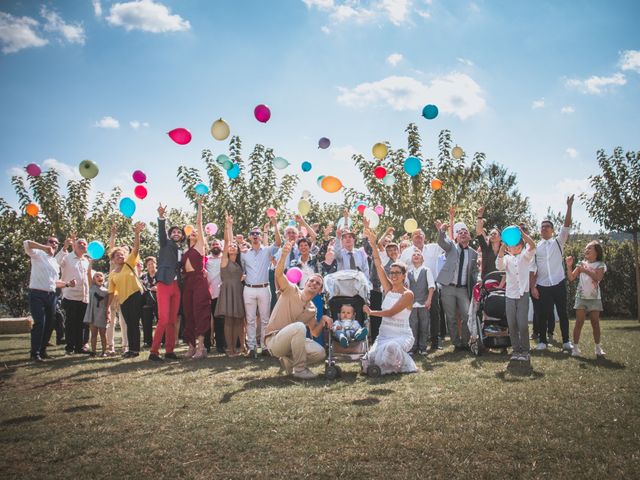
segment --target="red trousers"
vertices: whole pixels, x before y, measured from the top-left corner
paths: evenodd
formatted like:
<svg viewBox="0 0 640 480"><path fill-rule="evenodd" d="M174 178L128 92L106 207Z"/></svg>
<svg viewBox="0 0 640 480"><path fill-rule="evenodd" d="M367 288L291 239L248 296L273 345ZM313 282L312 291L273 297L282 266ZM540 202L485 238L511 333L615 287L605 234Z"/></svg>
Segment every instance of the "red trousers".
<svg viewBox="0 0 640 480"><path fill-rule="evenodd" d="M196 338L204 335L210 329L211 319L211 296L209 290L209 286L205 271L195 272L188 272L184 274L183 299L183 306L185 325L183 335L185 342L190 345L195 345Z"/></svg>
<svg viewBox="0 0 640 480"><path fill-rule="evenodd" d="M157 282L158 323L153 338L151 349L151 353L158 354L163 336L165 336L165 349L167 353L173 353L175 344L175 326L180 305L180 288L176 279L170 285L161 282Z"/></svg>

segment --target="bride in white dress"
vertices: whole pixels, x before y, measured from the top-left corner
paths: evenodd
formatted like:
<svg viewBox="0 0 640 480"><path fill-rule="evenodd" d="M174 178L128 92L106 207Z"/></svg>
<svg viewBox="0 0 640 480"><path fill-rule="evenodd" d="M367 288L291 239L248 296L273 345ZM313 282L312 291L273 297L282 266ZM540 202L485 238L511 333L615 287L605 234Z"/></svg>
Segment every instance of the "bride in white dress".
<svg viewBox="0 0 640 480"><path fill-rule="evenodd" d="M417 368L414 361L408 353L413 347L414 339L409 323L409 319L413 304L413 293L405 287L406 267L401 263L395 263L391 265L389 278L386 274L382 265L378 249L373 248L374 263L385 295L381 310L372 310L367 306L363 307L366 314L382 317L379 333L373 345L368 353L368 360L380 368L381 374L409 372L416 372ZM369 228L365 228L365 233L371 245L377 245L376 236Z"/></svg>

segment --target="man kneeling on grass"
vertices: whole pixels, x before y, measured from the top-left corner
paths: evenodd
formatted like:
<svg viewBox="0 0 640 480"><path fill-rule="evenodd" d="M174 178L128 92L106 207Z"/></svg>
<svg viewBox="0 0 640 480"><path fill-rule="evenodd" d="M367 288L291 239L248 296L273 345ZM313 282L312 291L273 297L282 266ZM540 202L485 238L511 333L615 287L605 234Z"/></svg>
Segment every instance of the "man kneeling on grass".
<svg viewBox="0 0 640 480"><path fill-rule="evenodd" d="M311 275L306 282L302 290L295 285L290 283L284 274L284 267L293 245L293 242L285 242L282 253L275 269L275 276L276 286L280 291L280 295L270 317L265 334L265 344L271 354L279 359L282 366L286 373L302 379L311 379L317 376L306 367L311 364L322 362L325 357L325 352L323 347L311 339L306 338L306 330L309 326L312 336L318 336L325 325L330 329L333 325L330 317L324 316L317 322L316 317L316 308L312 300L323 289L323 278L317 274Z"/></svg>

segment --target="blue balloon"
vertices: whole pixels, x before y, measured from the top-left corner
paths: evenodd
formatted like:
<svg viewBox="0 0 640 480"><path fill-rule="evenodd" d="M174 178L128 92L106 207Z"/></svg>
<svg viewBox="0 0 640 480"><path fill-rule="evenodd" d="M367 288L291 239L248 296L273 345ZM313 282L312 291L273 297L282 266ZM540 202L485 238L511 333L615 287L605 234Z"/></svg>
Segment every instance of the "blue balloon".
<svg viewBox="0 0 640 480"><path fill-rule="evenodd" d="M136 204L130 197L125 197L121 199L119 205L119 209L122 214L127 218L131 218L135 212L136 208Z"/></svg>
<svg viewBox="0 0 640 480"><path fill-rule="evenodd" d="M91 241L87 246L87 252L90 257L94 260L98 260L103 256L105 252L105 248L102 242L98 241Z"/></svg>
<svg viewBox="0 0 640 480"><path fill-rule="evenodd" d="M437 106L431 104L428 104L423 108L422 112L422 116L427 119L431 120L436 118L438 114L438 110Z"/></svg>
<svg viewBox="0 0 640 480"><path fill-rule="evenodd" d="M507 246L512 247L516 245L521 242L522 236L519 227L515 226L509 226L502 231L501 238L502 240Z"/></svg>
<svg viewBox="0 0 640 480"><path fill-rule="evenodd" d="M201 195L206 195L208 192L209 194L209 189L205 184L201 183L198 183L194 188L196 194Z"/></svg>
<svg viewBox="0 0 640 480"><path fill-rule="evenodd" d="M295 220L289 220L288 225L286 226L290 227L294 227L298 224L297 223Z"/></svg>
<svg viewBox="0 0 640 480"><path fill-rule="evenodd" d="M240 168L238 164L234 163L232 167L228 170L227 169L227 174L230 179L234 179L238 177L240 173Z"/></svg>
<svg viewBox="0 0 640 480"><path fill-rule="evenodd" d="M311 170L312 169L312 165L310 162L306 161L302 163L301 167L304 172L307 172Z"/></svg>
<svg viewBox="0 0 640 480"><path fill-rule="evenodd" d="M410 176L416 176L420 172L421 168L421 160L416 157L408 157L404 162L404 169L406 173Z"/></svg>

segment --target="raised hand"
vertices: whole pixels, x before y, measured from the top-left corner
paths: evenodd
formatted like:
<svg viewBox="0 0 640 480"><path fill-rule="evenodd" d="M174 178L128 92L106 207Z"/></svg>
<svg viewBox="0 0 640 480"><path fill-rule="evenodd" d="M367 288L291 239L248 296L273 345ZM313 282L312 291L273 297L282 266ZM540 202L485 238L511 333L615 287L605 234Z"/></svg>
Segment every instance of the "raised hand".
<svg viewBox="0 0 640 480"><path fill-rule="evenodd" d="M568 269L571 269L573 265L574 261L572 256L567 256L565 259L566 264Z"/></svg>
<svg viewBox="0 0 640 480"><path fill-rule="evenodd" d="M572 195L568 197L566 202L568 207L572 207L574 200L574 194L572 194Z"/></svg>
<svg viewBox="0 0 640 480"><path fill-rule="evenodd" d="M166 209L166 205L163 206L161 202L160 202L157 210L159 218L163 218L165 217ZM112 233L114 232L115 224L112 227Z"/></svg>
<svg viewBox="0 0 640 480"><path fill-rule="evenodd" d="M483 218L484 216L485 207L483 206L482 206L478 208L477 213L477 217L479 218Z"/></svg>
<svg viewBox="0 0 640 480"><path fill-rule="evenodd" d="M442 226L442 221L440 220L435 220L434 223L434 225L437 231L440 231Z"/></svg>
<svg viewBox="0 0 640 480"><path fill-rule="evenodd" d="M140 221L136 223L134 227L134 233L139 234L143 230L145 226L144 222L142 222Z"/></svg>

